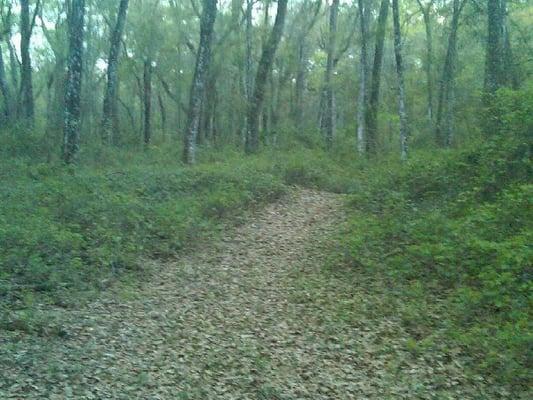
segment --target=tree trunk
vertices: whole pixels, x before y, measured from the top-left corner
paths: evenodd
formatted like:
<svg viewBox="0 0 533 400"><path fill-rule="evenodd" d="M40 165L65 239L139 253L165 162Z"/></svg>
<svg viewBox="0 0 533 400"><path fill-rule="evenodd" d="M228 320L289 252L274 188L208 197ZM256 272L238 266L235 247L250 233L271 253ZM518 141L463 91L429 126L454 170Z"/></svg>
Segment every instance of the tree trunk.
<svg viewBox="0 0 533 400"><path fill-rule="evenodd" d="M310 22L304 26L297 36L296 51L297 56L296 67L295 95L292 103L291 114L292 118L297 128L301 128L304 118L304 101L307 77L308 51L309 53L308 38L309 34L315 25L319 18L320 12L322 5L322 1L316 1L310 6L315 8L313 9ZM301 13L307 12L310 3L306 2L302 5Z"/></svg>
<svg viewBox="0 0 533 400"><path fill-rule="evenodd" d="M152 89L152 63L151 59L147 58L144 62L143 73L143 83L144 93L143 97L144 115L143 133L144 143L147 147L151 142L152 133L151 126L151 121Z"/></svg>
<svg viewBox="0 0 533 400"><path fill-rule="evenodd" d="M453 135L451 124L451 119L453 118L454 82L455 77L456 49L457 37L460 15L467 0L454 0L453 7L453 12L448 42L448 46L441 79L438 103L436 123L436 140L438 145L443 146L447 144L451 144L451 138Z"/></svg>
<svg viewBox="0 0 533 400"><path fill-rule="evenodd" d="M198 49L195 70L190 92L187 129L185 137L183 161L188 164L195 164L195 159L196 141L200 124L201 110L201 105L205 90L205 81L210 61L213 30L217 12L217 0L203 0L203 9L201 19L200 43Z"/></svg>
<svg viewBox="0 0 533 400"><path fill-rule="evenodd" d="M118 62L120 51L121 40L125 24L129 0L121 0L120 3L116 22L110 38L111 42L108 58L107 75L107 82L104 97L103 105L102 138L105 143L110 144L113 140L113 132L118 130L117 102L118 88Z"/></svg>
<svg viewBox="0 0 533 400"><path fill-rule="evenodd" d="M3 111L6 121L10 121L12 116L12 101L11 92L8 85L5 67L2 53L2 49L0 46L0 93L2 94L4 101L4 111Z"/></svg>
<svg viewBox="0 0 533 400"><path fill-rule="evenodd" d="M29 4L31 0L21 0L20 5L21 9L20 14L20 33L21 71L21 84L20 88L21 100L19 114L30 127L33 126L34 120L34 101L33 94L32 71L30 52L30 42L33 29L35 22L35 18L31 19ZM39 2L37 2L34 16L36 15L39 6Z"/></svg>
<svg viewBox="0 0 533 400"><path fill-rule="evenodd" d="M161 124L161 129L164 137L165 135L166 137L166 129L167 113L162 94L158 90L157 98L160 112Z"/></svg>
<svg viewBox="0 0 533 400"><path fill-rule="evenodd" d="M504 20L501 0L487 0L488 28L488 34L486 54L486 64L485 87L485 91L489 98L501 87L504 85L505 81L503 62L504 49L503 36L504 29L503 24Z"/></svg>
<svg viewBox="0 0 533 400"><path fill-rule="evenodd" d="M401 158L403 160L407 160L408 146L407 142L409 133L408 121L406 107L406 100L404 76L404 69L402 55L402 44L400 22L398 0L392 0L394 33L394 44L397 75L398 80L399 102L400 136Z"/></svg>
<svg viewBox="0 0 533 400"><path fill-rule="evenodd" d="M246 25L245 32L246 40L245 81L245 94L247 102L250 102L253 91L253 75L252 71L253 65L252 54L253 50L252 35L252 22L253 0L247 0L246 19Z"/></svg>
<svg viewBox="0 0 533 400"><path fill-rule="evenodd" d="M68 18L69 51L68 55L65 103L64 138L63 155L63 159L66 164L70 164L74 162L79 150L81 106L81 88L83 64L83 40L84 24L85 0L73 0L69 3Z"/></svg>
<svg viewBox="0 0 533 400"><path fill-rule="evenodd" d="M273 29L263 49L262 55L259 63L256 77L254 90L252 98L248 105L247 131L246 142L246 153L252 153L257 152L259 148L259 119L264 99L268 76L271 72L275 54L283 33L288 0L279 0L277 13Z"/></svg>
<svg viewBox="0 0 533 400"><path fill-rule="evenodd" d="M324 123L326 146L329 150L332 146L335 126L335 119L334 98L332 82L332 78L334 66L334 62L336 47L337 24L339 4L339 0L333 0L330 8L329 25L329 38L327 52L327 63L325 77L325 108Z"/></svg>
<svg viewBox="0 0 533 400"><path fill-rule="evenodd" d="M433 86L434 88L433 79L433 42L432 35L431 12L431 7L435 4L433 0L428 4L425 7L420 0L416 0L418 1L419 8L423 16L426 36L426 54L425 67L427 86L427 116L430 129L433 125Z"/></svg>
<svg viewBox="0 0 533 400"><path fill-rule="evenodd" d="M10 71L12 87L19 89L19 72L21 68L20 64L18 61L15 50L10 40L8 38L6 41L9 51ZM17 94L16 95L15 103L18 107L20 94L18 90L16 90Z"/></svg>
<svg viewBox="0 0 533 400"><path fill-rule="evenodd" d="M368 52L367 47L368 36L367 23L367 8L364 0L358 0L359 16L360 21L361 37L360 73L357 118L357 149L359 154L363 155L365 151L365 112L367 100L367 68L368 64L367 55Z"/></svg>
<svg viewBox="0 0 533 400"><path fill-rule="evenodd" d="M293 113L293 118L297 127L301 127L303 119L303 101L306 82L307 64L307 56L306 54L307 48L305 35L299 38L297 46L297 52L298 52L295 88L295 95Z"/></svg>
<svg viewBox="0 0 533 400"><path fill-rule="evenodd" d="M384 42L386 30L386 25L389 9L389 0L382 0L381 3L377 24L375 51L372 73L372 80L370 90L370 97L368 106L366 112L366 126L367 130L366 147L368 153L374 156L377 152L377 138L378 134L377 130L378 120L379 98L383 57Z"/></svg>

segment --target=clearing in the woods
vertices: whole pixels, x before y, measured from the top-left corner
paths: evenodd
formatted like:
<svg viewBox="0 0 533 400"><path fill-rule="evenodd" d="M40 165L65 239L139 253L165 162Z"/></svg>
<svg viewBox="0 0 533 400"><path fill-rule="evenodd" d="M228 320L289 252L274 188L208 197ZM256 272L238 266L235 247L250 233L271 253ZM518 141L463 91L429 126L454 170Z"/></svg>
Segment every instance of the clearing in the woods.
<svg viewBox="0 0 533 400"><path fill-rule="evenodd" d="M485 398L483 385L464 380L461 362L437 355L415 357L408 351L399 321L378 313L383 288L362 276L358 282L325 269L329 255L336 253L335 237L343 224L342 195L299 189L280 201L267 207L237 228L230 228L222 240L198 246L194 252L176 261L160 265L154 278L134 290L119 287L105 293L100 299L81 310L57 310L65 319L63 337L42 338L31 336L16 342L4 337L10 357L0 357L3 371L0 383L0 397L10 399L411 399L466 399Z"/></svg>

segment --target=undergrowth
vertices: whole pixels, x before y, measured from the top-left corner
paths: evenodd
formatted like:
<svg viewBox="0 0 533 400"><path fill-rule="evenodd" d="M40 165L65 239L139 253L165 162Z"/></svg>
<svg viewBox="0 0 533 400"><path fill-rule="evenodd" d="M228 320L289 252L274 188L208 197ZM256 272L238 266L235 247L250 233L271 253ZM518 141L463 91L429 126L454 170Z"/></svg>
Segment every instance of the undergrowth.
<svg viewBox="0 0 533 400"><path fill-rule="evenodd" d="M501 96L503 128L483 143L470 146L461 150L446 150L414 153L409 163L384 162L376 163L360 178L360 190L352 196L348 204L349 220L343 239L349 273L368 275L382 279L411 338L409 342L411 350L416 354L438 350L451 356L458 351L468 358L470 371L481 374L490 381L508 385L516 393L525 393L533 381L530 367L533 363L533 309L532 228L533 214L530 202L533 195L531 156L531 144L533 96L527 97L528 101L519 101L520 93L503 92Z"/></svg>
<svg viewBox="0 0 533 400"><path fill-rule="evenodd" d="M42 155L5 158L0 164L0 174L3 184L0 191L0 328L39 333L47 331L46 320L38 311L47 305L69 307L91 298L118 280L137 279L147 272L143 259L175 257L199 240L222 233L228 221L240 218L244 211L278 199L294 184L339 191L350 190L351 179L321 151L303 150L296 154L278 151L266 152L258 156L246 157L234 151L204 151L199 166L187 167L176 161L180 157L174 148L154 146L145 153L107 149L83 155L79 165L70 170L56 162L41 162ZM3 136L3 149L17 153L8 137ZM29 148L30 153L39 149Z"/></svg>

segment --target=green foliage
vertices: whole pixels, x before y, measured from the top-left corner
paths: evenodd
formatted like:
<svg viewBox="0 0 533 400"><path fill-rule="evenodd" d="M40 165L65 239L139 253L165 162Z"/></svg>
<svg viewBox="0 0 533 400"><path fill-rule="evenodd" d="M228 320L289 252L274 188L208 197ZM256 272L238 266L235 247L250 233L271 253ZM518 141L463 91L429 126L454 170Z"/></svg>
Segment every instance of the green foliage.
<svg viewBox="0 0 533 400"><path fill-rule="evenodd" d="M36 301L28 301L28 296L38 297L39 301L64 305L78 300L72 293L87 293L104 287L126 272L143 270L140 261L143 256L171 256L204 235L216 233L222 220L240 215L244 208L251 208L279 197L286 191L282 181L267 171L256 168L252 159L245 161L241 159L230 162L205 164L188 170L177 163L165 166L155 164L144 167L132 162L118 172L111 169L98 171L93 168L80 168L72 174L57 166L17 164L12 160L3 165L4 183L0 191L0 244L0 302L12 309L30 309Z"/></svg>
<svg viewBox="0 0 533 400"><path fill-rule="evenodd" d="M533 341L533 291L531 262L533 255L531 248L533 213L530 204L533 193L530 146L524 127L531 126L532 92L503 91L497 96L506 111L501 115L506 124L500 135L485 143L458 150L415 154L409 164L381 163L361 182L362 190L351 197L348 233L344 240L350 265L383 275L402 301L398 306L405 324L413 338L409 347L415 349L414 343L446 350L444 343L457 343L471 357L474 368L491 374L493 379L515 385L517 391L531 383L530 365L533 361L532 345Z"/></svg>

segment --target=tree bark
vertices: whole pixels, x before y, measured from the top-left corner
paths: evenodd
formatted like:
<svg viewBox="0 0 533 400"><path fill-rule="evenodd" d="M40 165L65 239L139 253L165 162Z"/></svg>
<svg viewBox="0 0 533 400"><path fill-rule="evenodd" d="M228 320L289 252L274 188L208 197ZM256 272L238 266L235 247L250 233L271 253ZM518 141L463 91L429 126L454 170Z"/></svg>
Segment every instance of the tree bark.
<svg viewBox="0 0 533 400"><path fill-rule="evenodd" d="M417 0L421 12L423 16L426 36L426 54L425 67L427 86L427 116L430 129L433 125L433 101L434 103L433 96L434 87L433 80L433 40L431 18L431 9L435 0L431 0L425 7L420 0Z"/></svg>
<svg viewBox="0 0 533 400"><path fill-rule="evenodd" d="M79 151L80 129L81 105L81 89L83 66L83 42L84 24L85 0L73 0L69 2L68 19L69 49L67 67L67 75L65 99L64 142L63 149L63 159L66 164L70 164L74 162Z"/></svg>
<svg viewBox="0 0 533 400"><path fill-rule="evenodd" d="M365 151L365 114L367 99L367 75L368 57L367 40L368 42L367 8L364 0L358 0L358 10L360 22L361 36L361 49L359 71L360 75L357 116L357 150L360 155L363 155Z"/></svg>
<svg viewBox="0 0 533 400"><path fill-rule="evenodd" d="M0 93L2 94L4 101L4 109L3 111L6 121L10 121L12 117L12 101L11 92L8 85L5 67L2 53L2 49L0 46Z"/></svg>
<svg viewBox="0 0 533 400"><path fill-rule="evenodd" d="M300 128L304 119L304 97L306 88L308 55L308 36L318 20L322 4L322 1L315 1L312 5L314 8L310 22L304 26L298 36L296 47L297 60L296 63L296 71L295 94L292 110L292 117L296 127ZM309 5L306 1L300 12L304 13Z"/></svg>
<svg viewBox="0 0 533 400"><path fill-rule="evenodd" d="M436 122L436 140L438 145L443 146L450 145L453 134L452 130L453 128L452 121L454 114L453 110L454 104L454 88L457 38L460 14L467 0L454 0L453 7L453 12L446 56L443 68L440 86Z"/></svg>
<svg viewBox="0 0 533 400"><path fill-rule="evenodd" d="M245 93L247 102L250 102L253 91L253 75L252 71L253 65L252 55L253 50L252 35L252 18L253 0L247 0L246 17L246 22L245 32L246 40L245 81Z"/></svg>
<svg viewBox="0 0 533 400"><path fill-rule="evenodd" d="M164 102L163 97L160 91L158 91L157 98L160 112L161 124L161 129L164 136L166 136L166 127L167 115L166 108Z"/></svg>
<svg viewBox="0 0 533 400"><path fill-rule="evenodd" d="M32 127L34 123L34 103L33 92L32 71L30 51L30 42L35 21L35 17L40 6L40 1L36 2L33 19L30 12L29 0L21 0L20 5L21 9L20 14L20 32L21 38L20 42L21 62L21 85L20 87L21 101L19 112L20 117L22 117L25 123Z"/></svg>
<svg viewBox="0 0 533 400"><path fill-rule="evenodd" d="M275 22L271 33L263 49L262 55L259 63L256 77L254 90L252 98L248 105L248 110L246 144L245 148L247 153L256 153L259 149L259 119L264 99L266 86L269 74L271 72L275 54L282 37L287 9L287 4L288 0L278 0L278 7Z"/></svg>
<svg viewBox="0 0 533 400"><path fill-rule="evenodd" d="M118 130L117 104L118 88L118 62L120 51L121 40L125 24L129 0L121 0L119 6L116 23L112 32L110 40L110 46L108 58L107 75L107 81L104 96L103 107L102 138L105 143L110 144L113 140L113 132Z"/></svg>
<svg viewBox="0 0 533 400"><path fill-rule="evenodd" d="M195 70L190 92L188 116L188 120L184 146L183 161L188 164L195 164L196 142L200 123L202 100L205 89L206 77L211 57L211 49L214 25L217 12L217 0L203 0L203 8L201 18L201 23L200 42L197 54Z"/></svg>
<svg viewBox="0 0 533 400"><path fill-rule="evenodd" d="M367 152L371 155L377 154L377 140L378 132L377 132L380 85L381 81L381 73L383 58L384 42L386 30L386 25L389 9L389 0L382 0L381 3L377 24L376 38L374 60L372 72L372 80L370 90L370 97L368 106L366 112L366 126L367 130L366 147Z"/></svg>
<svg viewBox="0 0 533 400"><path fill-rule="evenodd" d="M330 7L329 26L329 36L327 52L327 63L325 75L325 99L326 105L325 110L324 131L326 144L326 148L330 149L332 147L335 127L334 121L335 119L334 98L332 80L336 47L337 24L339 4L339 0L333 0Z"/></svg>
<svg viewBox="0 0 533 400"><path fill-rule="evenodd" d="M404 70L402 54L402 44L400 22L398 0L392 0L394 35L394 43L397 77L398 81L399 101L400 136L401 159L406 161L408 153L408 144L407 142L409 133L408 120L406 108L406 100L404 76Z"/></svg>
<svg viewBox="0 0 533 400"><path fill-rule="evenodd" d="M502 6L502 0L487 0L487 7L488 21L487 26L488 30L486 54L486 64L485 87L485 91L489 98L505 83L505 79L503 65L504 46L503 39L504 26L503 25L504 20Z"/></svg>
<svg viewBox="0 0 533 400"><path fill-rule="evenodd" d="M151 119L152 111L151 113L152 97L152 61L148 58L144 60L143 75L143 98L144 114L143 133L144 143L147 147L151 142L152 134L151 123Z"/></svg>

